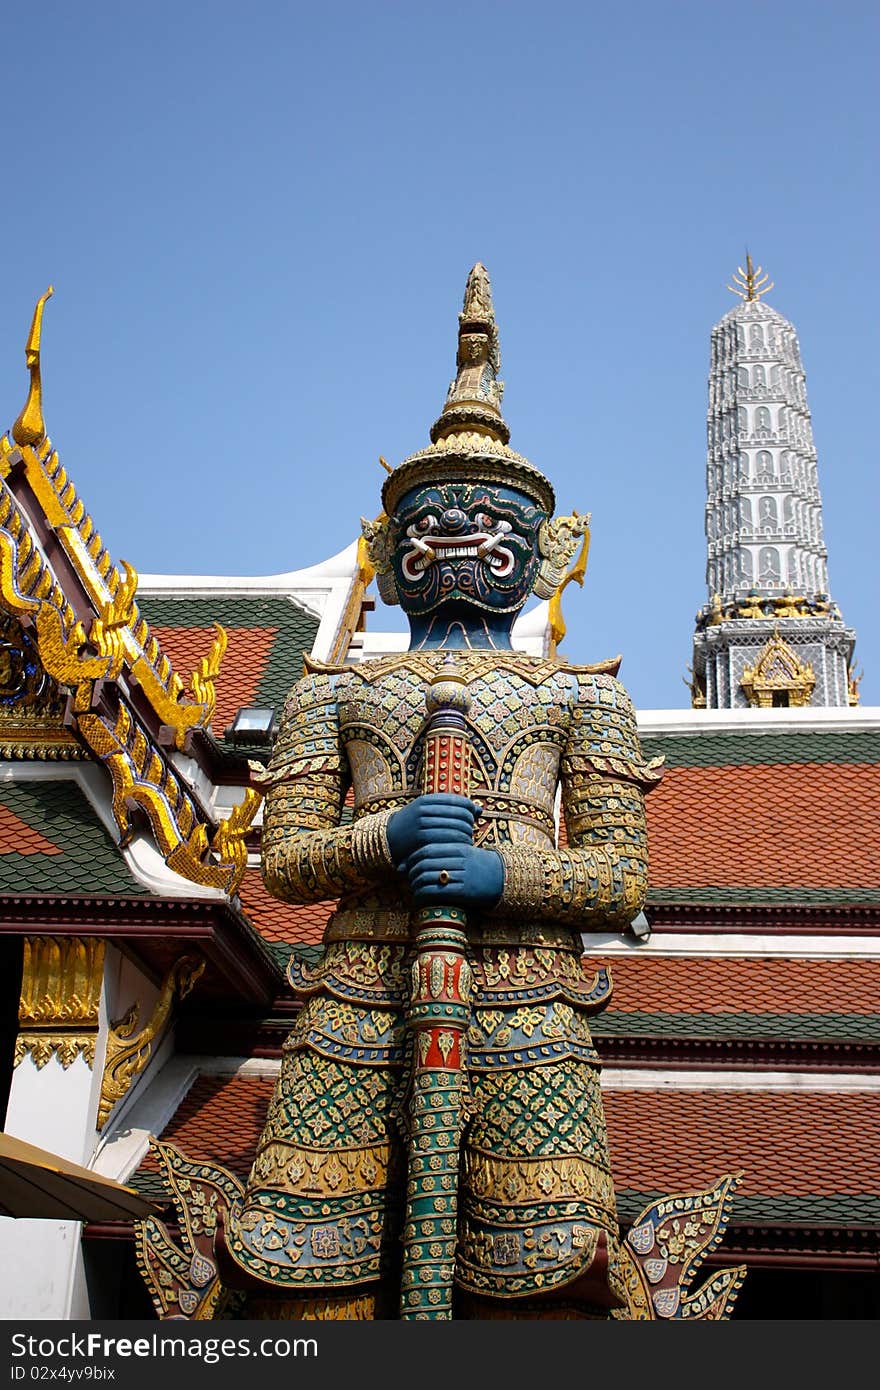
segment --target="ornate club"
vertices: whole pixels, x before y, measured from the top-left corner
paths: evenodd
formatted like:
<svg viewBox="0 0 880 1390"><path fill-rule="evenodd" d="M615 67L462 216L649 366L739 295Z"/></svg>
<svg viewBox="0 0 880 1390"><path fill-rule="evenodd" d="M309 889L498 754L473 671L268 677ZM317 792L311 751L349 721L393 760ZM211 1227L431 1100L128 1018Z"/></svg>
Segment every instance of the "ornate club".
<svg viewBox="0 0 880 1390"><path fill-rule="evenodd" d="M401 1319L451 1319L457 1223L457 1200L460 1142L464 1124L463 1101L464 1051L472 976L466 957L466 914L459 907L427 907L415 913L411 1003L407 1019L413 1046L413 1083L411 1101L401 1307ZM465 719L471 701L464 682L449 659L425 694L428 719L424 739L422 792L469 795L470 750Z"/></svg>

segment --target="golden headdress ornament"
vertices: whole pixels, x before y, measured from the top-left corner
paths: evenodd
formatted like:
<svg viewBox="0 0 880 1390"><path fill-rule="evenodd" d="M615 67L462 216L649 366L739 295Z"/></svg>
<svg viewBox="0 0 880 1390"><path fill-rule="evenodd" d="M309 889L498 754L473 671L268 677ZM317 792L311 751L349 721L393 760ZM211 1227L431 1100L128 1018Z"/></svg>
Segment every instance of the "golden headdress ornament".
<svg viewBox="0 0 880 1390"><path fill-rule="evenodd" d="M543 510L552 515L555 504L554 490L548 479L526 459L509 448L510 430L500 410L504 384L497 378L500 367L499 339L488 272L479 261L469 273L459 320L456 376L450 385L442 413L431 428L431 444L402 462L386 479L382 491L383 510L390 515L403 494L415 485L437 482L485 482L515 487L527 494Z"/></svg>

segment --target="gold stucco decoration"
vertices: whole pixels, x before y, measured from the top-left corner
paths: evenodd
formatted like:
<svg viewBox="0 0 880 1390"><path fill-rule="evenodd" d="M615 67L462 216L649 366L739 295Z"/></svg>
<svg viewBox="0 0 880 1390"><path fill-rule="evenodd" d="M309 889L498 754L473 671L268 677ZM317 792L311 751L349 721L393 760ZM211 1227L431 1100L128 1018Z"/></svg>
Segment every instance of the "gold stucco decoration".
<svg viewBox="0 0 880 1390"><path fill-rule="evenodd" d="M100 998L103 979L104 941L96 938L33 936L24 939L23 972L19 1008L19 1029L15 1051L16 1067L29 1054L39 1070L55 1055L65 1070L81 1054L90 1067L94 1064Z"/></svg>
<svg viewBox="0 0 880 1390"><path fill-rule="evenodd" d="M98 1130L103 1129L115 1104L125 1096L137 1076L145 1069L162 1034L173 1007L189 993L205 968L205 962L194 956L184 956L167 972L151 1015L146 1024L136 1033L140 1012L139 1003L134 1003L122 1018L111 1025L108 1038L98 1112Z"/></svg>
<svg viewBox="0 0 880 1390"><path fill-rule="evenodd" d="M754 666L748 666L744 669L741 686L751 706L759 708L768 708L776 706L803 707L809 705L815 685L815 674L811 663L802 663L793 649L780 635L777 628L770 639L762 649Z"/></svg>
<svg viewBox="0 0 880 1390"><path fill-rule="evenodd" d="M40 348L43 314L46 302L55 293L51 284L37 302L25 350L26 364L31 377L26 403L11 430L13 440L20 445L40 443L46 433L42 409L42 392L40 358Z"/></svg>
<svg viewBox="0 0 880 1390"><path fill-rule="evenodd" d="M576 582L582 589L586 573L589 550L590 534L589 526L590 514L581 516L576 513L569 517L557 518L555 522L545 524L541 531L561 523L561 536L565 536L565 544L558 544L558 554L562 556L567 550L570 557L579 535L581 539L580 551L572 568L561 578L550 596L548 615L550 631L550 657L554 656L567 631L561 604L563 593L571 582ZM534 591L538 597L543 596L544 588L559 571L559 566L555 559L544 557Z"/></svg>
<svg viewBox="0 0 880 1390"><path fill-rule="evenodd" d="M84 749L64 722L65 694L45 671L32 639L25 634L20 623L10 614L0 609L0 758L53 760L85 757Z"/></svg>
<svg viewBox="0 0 880 1390"><path fill-rule="evenodd" d="M114 817L121 830L123 844L127 843L133 832L131 811L138 808L145 814L160 851L171 869L194 882L231 892L236 873L234 865L213 863L208 857L208 830L187 790L125 706L121 705L114 725L98 714L82 714L79 719L80 730L92 750L107 768L113 783L112 806Z"/></svg>
<svg viewBox="0 0 880 1390"><path fill-rule="evenodd" d="M216 637L207 655L201 658L191 677L190 687L194 700L205 710L198 723L208 724L212 721L216 705L216 693L215 682L220 672L222 660L225 654L228 642L228 635L225 628L219 623L214 623ZM181 734L178 730L178 747L182 744Z"/></svg>
<svg viewBox="0 0 880 1390"><path fill-rule="evenodd" d="M746 269L739 265L732 277L733 283L726 286L730 291L745 302L757 302L767 293L774 288L774 284L764 272L762 266L754 267L750 254L746 255Z"/></svg>
<svg viewBox="0 0 880 1390"><path fill-rule="evenodd" d="M233 875L228 892L235 892L240 884L247 866L247 853L246 838L262 801L262 793L248 787L242 801L232 809L229 816L220 824L211 843L211 848L223 865L232 865Z"/></svg>

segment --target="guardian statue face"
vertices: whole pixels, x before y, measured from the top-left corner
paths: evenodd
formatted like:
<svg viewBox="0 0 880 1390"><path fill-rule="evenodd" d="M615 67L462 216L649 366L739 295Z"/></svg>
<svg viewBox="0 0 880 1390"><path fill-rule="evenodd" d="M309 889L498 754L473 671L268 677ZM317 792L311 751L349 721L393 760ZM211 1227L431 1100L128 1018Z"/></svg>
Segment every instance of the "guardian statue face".
<svg viewBox="0 0 880 1390"><path fill-rule="evenodd" d="M402 608L412 617L432 614L445 607L477 609L485 613L515 613L525 604L534 586L540 562L538 532L547 515L520 490L496 485L455 482L413 488L402 496L394 511L391 563Z"/></svg>

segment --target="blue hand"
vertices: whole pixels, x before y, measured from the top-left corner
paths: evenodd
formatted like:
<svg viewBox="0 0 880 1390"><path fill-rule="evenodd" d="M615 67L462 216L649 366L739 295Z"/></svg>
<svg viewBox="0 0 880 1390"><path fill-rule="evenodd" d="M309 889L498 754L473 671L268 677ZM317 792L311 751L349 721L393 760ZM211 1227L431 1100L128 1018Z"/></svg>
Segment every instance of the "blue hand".
<svg viewBox="0 0 880 1390"><path fill-rule="evenodd" d="M500 900L504 885L503 861L497 852L473 847L467 844L450 842L443 844L430 844L411 853L403 868L412 889L416 903L420 906L454 905L463 907L490 908Z"/></svg>
<svg viewBox="0 0 880 1390"><path fill-rule="evenodd" d="M389 818L387 829L388 844L396 867L402 870L410 855L429 845L444 845L454 843L471 846L473 841L473 827L480 808L467 798L452 794L427 794L416 798Z"/></svg>

